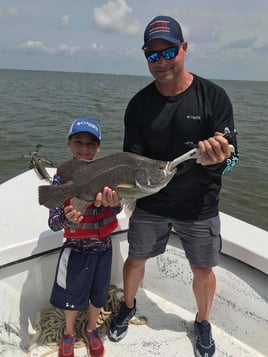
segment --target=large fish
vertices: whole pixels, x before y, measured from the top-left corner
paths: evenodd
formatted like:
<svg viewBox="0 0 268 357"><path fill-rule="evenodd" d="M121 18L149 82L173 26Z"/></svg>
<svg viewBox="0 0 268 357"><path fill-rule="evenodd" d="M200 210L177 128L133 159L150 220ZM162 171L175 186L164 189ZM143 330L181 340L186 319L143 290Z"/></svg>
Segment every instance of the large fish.
<svg viewBox="0 0 268 357"><path fill-rule="evenodd" d="M39 203L49 208L54 208L62 204L67 199L71 197L76 197L72 202L74 209L81 211L85 206L94 201L95 197L98 192L102 192L104 186L108 186L116 190L127 206L132 212L136 199L154 194L166 186L173 177L177 171L177 165L186 160L199 157L199 149L192 149L187 153L172 161L164 161L151 159L146 157L126 152L115 153L98 159L89 161L72 159L62 164L58 169L58 174L66 183L60 186L52 185L39 186Z"/></svg>

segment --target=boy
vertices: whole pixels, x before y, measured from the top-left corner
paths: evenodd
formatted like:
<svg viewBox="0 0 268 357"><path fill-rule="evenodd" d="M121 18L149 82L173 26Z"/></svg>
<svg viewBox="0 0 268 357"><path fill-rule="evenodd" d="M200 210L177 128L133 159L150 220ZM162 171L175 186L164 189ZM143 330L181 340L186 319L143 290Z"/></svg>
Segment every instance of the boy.
<svg viewBox="0 0 268 357"><path fill-rule="evenodd" d="M48 225L54 232L63 229L65 239L58 261L54 285L52 291L50 301L53 306L65 310L65 330L61 340L58 357L74 357L75 330L74 326L78 311L88 310L88 319L85 334L88 343L89 357L104 357L104 348L96 325L101 307L105 305L107 299L110 280L112 256L112 249L110 233L116 229L117 225L116 214L121 211L120 201L115 191L105 186L103 193L98 194L95 202L87 206L83 214L73 209L70 198L61 206L50 210ZM86 118L78 118L73 122L69 131L67 144L71 151L74 160L92 160L96 153L100 151L101 131L99 125L93 120ZM53 179L53 184L59 185L64 183L57 172ZM100 236L99 227L105 227L105 234Z"/></svg>

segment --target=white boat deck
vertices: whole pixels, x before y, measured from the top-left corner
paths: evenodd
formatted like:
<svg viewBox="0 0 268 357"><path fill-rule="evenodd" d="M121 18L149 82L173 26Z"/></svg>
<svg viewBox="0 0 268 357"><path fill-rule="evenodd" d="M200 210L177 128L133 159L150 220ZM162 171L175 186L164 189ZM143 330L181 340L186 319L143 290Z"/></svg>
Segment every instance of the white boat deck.
<svg viewBox="0 0 268 357"><path fill-rule="evenodd" d="M150 357L157 356L162 357L166 356L173 357L194 357L193 346L194 341L193 334L193 325L194 315L191 313L145 289L140 289L137 299L139 304L137 314L146 312L146 316L148 316L148 325L130 325L127 336L121 341L116 343L112 342L106 337L102 338L105 348L105 357L137 357L146 356ZM268 355L260 353L214 325L213 326L213 335L217 345L217 357L263 357ZM39 348L30 354L31 357L40 357L49 351L49 349ZM75 349L75 357L88 357L86 347ZM48 355L52 357L57 357L57 352L53 352Z"/></svg>

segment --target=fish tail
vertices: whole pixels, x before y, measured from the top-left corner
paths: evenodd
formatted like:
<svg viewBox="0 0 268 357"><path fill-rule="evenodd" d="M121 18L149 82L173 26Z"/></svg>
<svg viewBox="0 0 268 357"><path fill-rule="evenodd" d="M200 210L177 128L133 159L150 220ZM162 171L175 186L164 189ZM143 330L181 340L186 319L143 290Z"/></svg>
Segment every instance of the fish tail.
<svg viewBox="0 0 268 357"><path fill-rule="evenodd" d="M65 200L73 196L73 185L71 184L65 184L60 186L54 185L47 185L39 186L38 189L39 200L39 204L44 206L50 209L52 209L59 206L64 203Z"/></svg>

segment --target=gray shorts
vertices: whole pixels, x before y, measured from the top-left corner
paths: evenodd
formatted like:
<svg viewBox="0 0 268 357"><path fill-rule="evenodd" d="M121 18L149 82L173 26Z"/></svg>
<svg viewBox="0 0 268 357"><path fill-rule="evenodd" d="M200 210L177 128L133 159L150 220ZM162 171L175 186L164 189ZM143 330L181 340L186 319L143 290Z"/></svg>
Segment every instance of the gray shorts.
<svg viewBox="0 0 268 357"><path fill-rule="evenodd" d="M216 266L219 261L219 257L221 249L220 222L219 216L213 217L205 220L197 221L182 221L149 213L136 207L130 219L129 224L128 238L129 246L129 256L135 259L147 259L161 254L165 251L172 228L174 229L182 243L186 256L190 263L197 266L206 267Z"/></svg>

